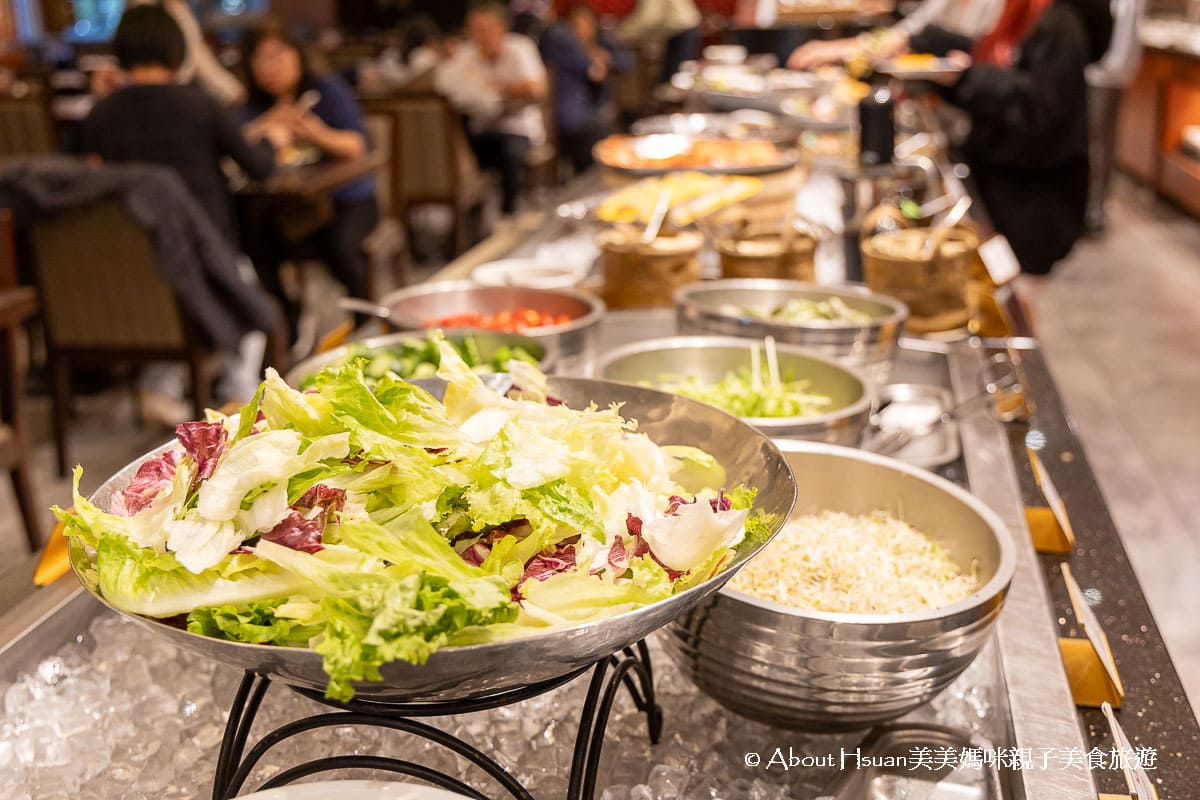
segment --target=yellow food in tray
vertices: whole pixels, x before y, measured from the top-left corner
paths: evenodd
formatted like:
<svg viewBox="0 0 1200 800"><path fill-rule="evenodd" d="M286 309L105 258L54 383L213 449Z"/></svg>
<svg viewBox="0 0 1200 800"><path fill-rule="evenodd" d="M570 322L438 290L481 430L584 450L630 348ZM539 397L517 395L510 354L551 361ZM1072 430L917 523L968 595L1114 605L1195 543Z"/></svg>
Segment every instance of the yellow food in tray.
<svg viewBox="0 0 1200 800"><path fill-rule="evenodd" d="M662 177L644 179L614 193L605 199L596 210L596 216L603 221L613 223L647 223L651 217L661 194L665 189L670 192L669 220L673 225L684 226L719 209L758 194L762 187L761 179L751 177L715 176L690 171L670 173Z"/></svg>
<svg viewBox="0 0 1200 800"><path fill-rule="evenodd" d="M831 91L832 97L838 102L847 106L856 105L870 93L870 85L862 81L846 78L836 84Z"/></svg>
<svg viewBox="0 0 1200 800"><path fill-rule="evenodd" d="M896 57L893 61L894 67L907 71L914 71L928 69L937 66L939 60L937 56L932 54L913 53L911 54L904 54Z"/></svg>

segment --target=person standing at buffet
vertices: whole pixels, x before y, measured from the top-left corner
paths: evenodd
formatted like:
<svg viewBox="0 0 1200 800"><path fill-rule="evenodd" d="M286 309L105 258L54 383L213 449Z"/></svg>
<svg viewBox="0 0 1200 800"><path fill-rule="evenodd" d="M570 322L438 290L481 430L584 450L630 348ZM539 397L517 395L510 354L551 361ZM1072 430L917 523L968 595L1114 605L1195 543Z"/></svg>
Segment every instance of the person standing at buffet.
<svg viewBox="0 0 1200 800"><path fill-rule="evenodd" d="M450 59L439 66L434 77L435 87L468 119L470 144L483 168L500 170L503 214L516 212L527 156L531 147L545 142L546 134L540 103L548 94L547 75L536 46L530 38L509 31L506 8L495 2L484 2L469 9L466 21L467 41Z"/></svg>
<svg viewBox="0 0 1200 800"><path fill-rule="evenodd" d="M609 40L600 29L596 13L590 6L579 4L569 9L561 22L554 24L543 33L539 46L543 58L554 76L553 107L561 151L570 161L575 171L579 172L592 165L592 146L611 132L612 114L611 78L614 72L625 72L633 65L625 51Z"/></svg>
<svg viewBox="0 0 1200 800"><path fill-rule="evenodd" d="M812 40L795 49L788 60L788 66L794 69L811 69L828 64L851 61L865 49L872 57L887 58L908 51L910 37L929 26L937 26L946 31L964 36L972 40L981 37L994 27L1004 7L1004 0L924 0L919 6L893 26L857 37L829 40Z"/></svg>
<svg viewBox="0 0 1200 800"><path fill-rule="evenodd" d="M1108 46L1113 22L1106 0L1007 0L996 27L976 42L931 26L911 38L911 50L946 56L963 71L942 81L944 98L970 115L972 127L963 152L982 200L995 228L1008 239L1025 273L1047 274L1056 262L1066 256L1083 231L1089 176L1085 67L1101 57Z"/></svg>
<svg viewBox="0 0 1200 800"><path fill-rule="evenodd" d="M1105 228L1106 220L1105 203L1112 170L1119 105L1123 90L1135 78L1140 62L1141 46L1137 31L1138 23L1146 8L1146 0L1112 0L1111 5L1114 25L1110 46L1102 59L1087 68L1089 119L1090 123L1091 177L1086 221L1088 230L1098 233Z"/></svg>
<svg viewBox="0 0 1200 800"><path fill-rule="evenodd" d="M621 22L616 31L616 35L622 42L638 48L661 45L663 49L663 67L660 80L665 83L677 72L684 61L698 59L702 38L700 26L702 16L693 0L638 0L634 10Z"/></svg>
<svg viewBox="0 0 1200 800"><path fill-rule="evenodd" d="M300 47L277 25L270 23L252 34L246 42L244 62L248 65L249 99L242 113L249 131L281 126L289 134L288 146L315 147L326 159L347 160L364 157L369 147L364 116L346 83L334 76L317 76L312 72ZM367 265L362 243L379 221L373 176L364 177L333 191L331 204L310 208L312 220L299 243L289 236L291 246L312 245L331 272L356 297L367 297ZM285 299L278 268L288 253L271 248L282 243L280 235L271 242L256 242L255 265L265 286L280 299Z"/></svg>

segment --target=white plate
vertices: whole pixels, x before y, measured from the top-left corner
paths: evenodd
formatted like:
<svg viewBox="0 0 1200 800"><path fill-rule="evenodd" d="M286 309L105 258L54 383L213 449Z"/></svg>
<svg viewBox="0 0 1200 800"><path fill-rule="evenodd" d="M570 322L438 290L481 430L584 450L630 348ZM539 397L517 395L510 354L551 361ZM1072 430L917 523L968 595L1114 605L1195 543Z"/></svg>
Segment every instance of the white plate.
<svg viewBox="0 0 1200 800"><path fill-rule="evenodd" d="M738 45L711 45L704 48L702 54L705 61L718 64L735 65L742 64L748 56L748 51L746 47Z"/></svg>
<svg viewBox="0 0 1200 800"><path fill-rule="evenodd" d="M329 800L333 798L340 800L461 800L465 796L432 787L407 783L390 783L361 780L329 781L289 785L244 796L239 800Z"/></svg>
<svg viewBox="0 0 1200 800"><path fill-rule="evenodd" d="M506 259L483 264L475 268L471 274L472 280L479 284L489 286L520 286L529 288L548 289L569 288L578 285L585 277L586 269L542 262L531 259Z"/></svg>

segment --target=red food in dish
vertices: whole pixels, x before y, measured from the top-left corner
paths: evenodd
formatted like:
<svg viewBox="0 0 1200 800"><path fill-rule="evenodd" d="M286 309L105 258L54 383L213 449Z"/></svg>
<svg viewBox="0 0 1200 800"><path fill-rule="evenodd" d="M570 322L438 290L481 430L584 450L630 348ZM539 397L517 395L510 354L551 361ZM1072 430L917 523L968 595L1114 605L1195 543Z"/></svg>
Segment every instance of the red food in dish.
<svg viewBox="0 0 1200 800"><path fill-rule="evenodd" d="M533 328L571 323L572 319L569 315L540 312L527 306L512 310L506 310L491 314L472 312L457 314L425 321L424 326L432 328L472 328L508 332L518 332Z"/></svg>

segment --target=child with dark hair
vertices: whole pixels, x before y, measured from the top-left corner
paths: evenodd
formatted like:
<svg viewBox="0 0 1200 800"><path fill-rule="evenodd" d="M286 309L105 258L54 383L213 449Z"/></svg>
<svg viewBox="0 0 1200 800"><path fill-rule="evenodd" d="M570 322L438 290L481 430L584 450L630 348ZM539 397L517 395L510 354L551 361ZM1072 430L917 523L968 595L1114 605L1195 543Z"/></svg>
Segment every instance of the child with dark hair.
<svg viewBox="0 0 1200 800"><path fill-rule="evenodd" d="M175 169L227 240L236 245L239 238L227 179L219 164L222 157L232 158L252 179L266 178L274 167L274 150L270 139L282 140L282 131L265 125L249 131L255 143L248 142L234 117L213 99L197 88L177 85L174 76L185 55L184 37L171 15L159 5L134 6L123 15L112 45L122 68L127 74L129 83L99 102L84 123L82 134L84 152L110 162L139 162L160 164Z"/></svg>

